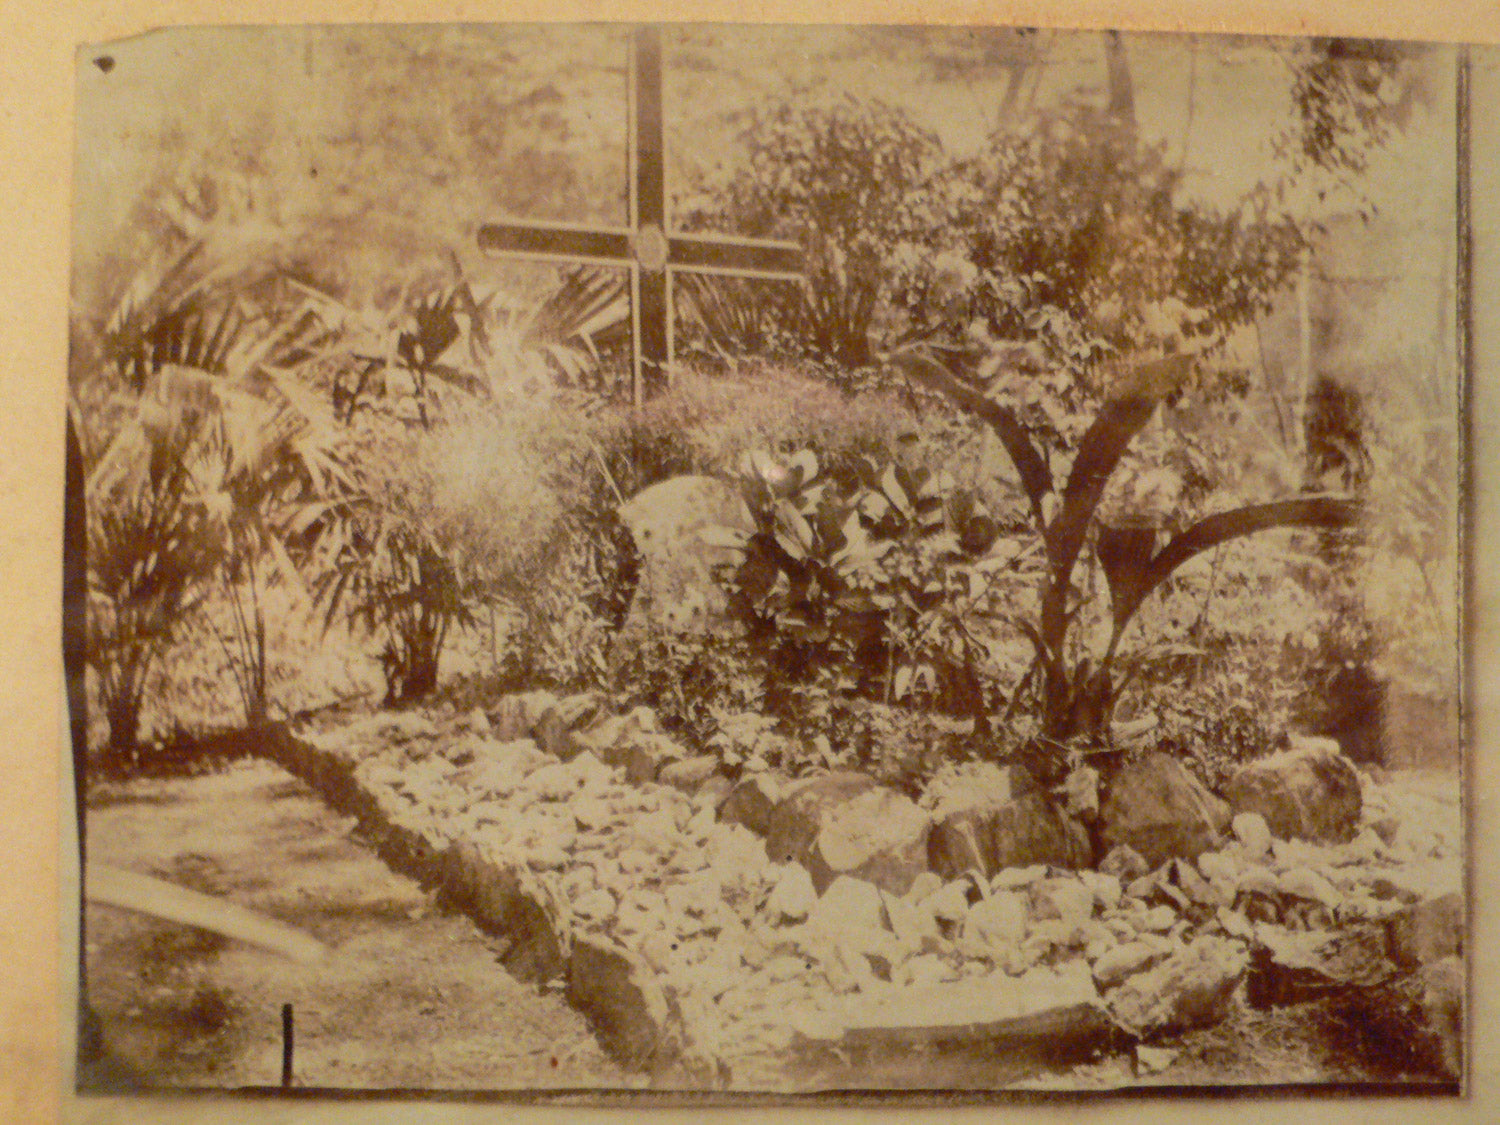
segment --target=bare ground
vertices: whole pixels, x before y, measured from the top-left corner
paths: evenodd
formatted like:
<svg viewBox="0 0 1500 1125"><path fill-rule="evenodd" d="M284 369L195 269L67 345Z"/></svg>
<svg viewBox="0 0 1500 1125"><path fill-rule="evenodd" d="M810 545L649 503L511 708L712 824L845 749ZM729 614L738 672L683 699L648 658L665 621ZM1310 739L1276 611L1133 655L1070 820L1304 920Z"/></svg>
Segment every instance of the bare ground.
<svg viewBox="0 0 1500 1125"><path fill-rule="evenodd" d="M110 1062L107 1081L138 1080L157 1087L277 1087L282 1072L281 1006L291 1002L295 1017L295 1084L306 1087L384 1089L470 1089L615 1088L636 1084L604 1055L581 1018L558 993L543 993L510 977L497 962L498 947L465 917L443 911L416 884L389 871L356 837L353 820L333 814L292 777L264 762L244 760L214 775L182 780L143 780L95 788L88 814L89 859L159 876L232 901L304 930L336 949L327 962L310 967L201 931L106 907L91 907L85 924L89 999L100 1020Z"/></svg>

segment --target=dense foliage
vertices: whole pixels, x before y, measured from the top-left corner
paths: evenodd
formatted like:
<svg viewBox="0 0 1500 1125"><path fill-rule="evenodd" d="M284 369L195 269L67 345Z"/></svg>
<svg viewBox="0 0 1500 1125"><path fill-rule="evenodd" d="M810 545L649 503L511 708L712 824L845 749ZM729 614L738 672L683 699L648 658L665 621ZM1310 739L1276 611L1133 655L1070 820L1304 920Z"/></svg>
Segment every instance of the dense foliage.
<svg viewBox="0 0 1500 1125"><path fill-rule="evenodd" d="M1218 767L1269 746L1288 722L1332 730L1345 719L1307 707L1309 694L1365 699L1395 673L1452 691L1456 442L1439 357L1395 360L1387 376L1422 387L1419 412L1329 376L1277 389L1232 346L1239 331L1260 325L1319 248L1317 223L1290 211L1291 186L1360 175L1422 99L1416 54L1317 43L1287 54L1293 125L1280 141L1290 165L1229 206L1196 199L1171 148L1143 138L1128 104L1126 55L1115 41L1106 100L1079 90L1043 104L1021 96L1042 56L1026 36L969 42L893 30L867 43L935 81L1007 74L992 128L970 153L953 154L908 105L805 85L720 116L737 155L720 169L687 168L677 224L799 239L807 253L806 285L677 279L681 365L671 388L633 411L618 392L630 307L622 275L583 267L522 274L476 268L465 244L483 213L612 216L615 148L582 164L592 87L617 59L608 35L550 59L538 30L498 65L477 33L456 31L430 52L402 34L314 37L348 66L353 144L319 170L327 192L268 164L240 167L214 142L154 180L126 241L79 285L71 384L88 466L93 684L116 756L130 758L143 728L180 721L170 685L220 677L253 725L290 710L301 644L371 658L389 704L418 702L461 680L478 695L538 685L598 691L622 708L643 701L734 770L856 764L913 785L938 757L1021 754L1049 781L1085 752L1152 740ZM754 525L725 581L742 635L621 637L641 561L615 511L645 487L690 472L738 482ZM1356 496L1367 516L1357 537L1325 534L1352 521ZM452 96L462 83L495 82L494 96ZM385 144L400 174L380 173Z"/></svg>

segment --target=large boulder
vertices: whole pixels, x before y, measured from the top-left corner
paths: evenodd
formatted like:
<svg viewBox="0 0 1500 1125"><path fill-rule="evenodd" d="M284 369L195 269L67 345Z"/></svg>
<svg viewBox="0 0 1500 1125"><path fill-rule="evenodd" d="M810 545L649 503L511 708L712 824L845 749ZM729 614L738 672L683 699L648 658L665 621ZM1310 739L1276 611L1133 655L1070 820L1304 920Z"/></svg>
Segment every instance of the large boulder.
<svg viewBox="0 0 1500 1125"><path fill-rule="evenodd" d="M1211 793L1176 759L1164 753L1153 753L1123 767L1115 777L1100 811L1100 841L1106 852L1123 844L1138 853L1153 869L1173 858L1196 859L1202 852L1219 849L1231 822L1228 807Z"/></svg>
<svg viewBox="0 0 1500 1125"><path fill-rule="evenodd" d="M990 878L1000 869L1044 864L1072 868L1085 866L1093 859L1086 830L1037 789L1030 774L1018 768L979 763L950 769L936 776L923 797L923 804L932 811L933 828L929 838L929 865L941 878L952 880L971 870Z"/></svg>
<svg viewBox="0 0 1500 1125"><path fill-rule="evenodd" d="M879 930L883 927L884 907L879 889L867 881L840 874L821 894L809 918L810 923L830 933L847 929Z"/></svg>
<svg viewBox="0 0 1500 1125"><path fill-rule="evenodd" d="M1125 1027L1140 1035L1158 1035L1218 1024L1229 1013L1235 991L1247 968L1247 956L1241 943L1221 938L1202 937L1151 969L1128 977L1107 999L1113 1016Z"/></svg>
<svg viewBox="0 0 1500 1125"><path fill-rule="evenodd" d="M1359 778L1352 764L1340 752L1337 742L1324 738L1298 737L1288 749L1246 765L1235 773L1225 788L1225 796L1234 814L1256 813L1263 817L1273 835L1282 839L1306 840L1321 843L1342 843L1353 839L1360 819L1362 800Z"/></svg>
<svg viewBox="0 0 1500 1125"><path fill-rule="evenodd" d="M1031 792L1018 797L997 812L992 832L992 844L995 870L1044 864L1073 869L1085 867L1092 862L1092 848L1086 829L1041 792Z"/></svg>
<svg viewBox="0 0 1500 1125"><path fill-rule="evenodd" d="M1404 970L1413 970L1449 956L1461 955L1464 947L1464 910L1463 901L1458 891L1449 893L1415 903L1386 915L1382 920L1385 929L1388 952L1393 961Z"/></svg>
<svg viewBox="0 0 1500 1125"><path fill-rule="evenodd" d="M468 841L451 844L440 859L440 876L445 897L455 906L467 913L481 929L510 942L501 960L514 975L523 980L546 982L564 975L568 963L564 908L545 880L532 873L524 863L497 862Z"/></svg>
<svg viewBox="0 0 1500 1125"><path fill-rule="evenodd" d="M922 798L922 804L931 811L933 824L929 840L929 857L931 869L945 880L955 879L970 870L979 871L987 879L995 873L993 834L996 815L1021 793L1034 786L1025 772L988 763L974 763L942 770L932 780Z"/></svg>
<svg viewBox="0 0 1500 1125"><path fill-rule="evenodd" d="M819 1021L805 1020L793 1044L789 1066L812 1070L822 1088L858 1088L945 1089L972 1085L976 1073L998 1083L1017 1080L1047 1066L1064 1066L1087 1060L1125 1038L1104 1009L1085 965L1057 969L1037 968L1015 978L1002 971L960 981L933 981L868 991L850 997Z"/></svg>
<svg viewBox="0 0 1500 1125"><path fill-rule="evenodd" d="M728 821L730 811L740 800L740 789L746 790L743 799L749 813L759 813L763 807L760 796L773 796L774 802L763 818L767 854L774 863L804 862L825 820L833 811L857 796L877 788L877 783L863 773L841 771L782 785L764 775L752 775L753 788L742 782L720 813ZM760 821L761 817L752 814L748 819ZM753 832L758 825L745 823Z"/></svg>
<svg viewBox="0 0 1500 1125"><path fill-rule="evenodd" d="M1396 967L1388 958L1385 936L1377 925L1366 925L1339 932L1285 930L1273 925L1256 926L1246 997L1253 1007L1264 1008L1333 997L1344 999L1387 983L1398 974Z"/></svg>
<svg viewBox="0 0 1500 1125"><path fill-rule="evenodd" d="M731 627L727 594L714 573L717 567L735 562L734 552L718 542L717 529L728 528L750 534L756 529L740 494L728 484L707 476L680 476L646 488L619 508L620 518L632 536L641 562L639 582L623 630L630 636L649 624L678 632L709 633Z"/></svg>
<svg viewBox="0 0 1500 1125"><path fill-rule="evenodd" d="M567 995L569 1002L587 1016L609 1053L629 1069L659 1070L675 1062L681 1051L681 1037L667 996L656 980L656 975L644 960L605 937L583 937L574 941L567 974Z"/></svg>
<svg viewBox="0 0 1500 1125"><path fill-rule="evenodd" d="M778 775L763 773L754 773L742 778L730 791L718 810L719 819L724 823L742 825L760 837L768 833L772 817L785 791L786 781Z"/></svg>
<svg viewBox="0 0 1500 1125"><path fill-rule="evenodd" d="M893 893L904 894L927 865L929 815L908 798L857 773L840 772L816 777L791 786L769 818L765 850L773 862L797 862L806 866L820 894L841 874L857 877Z"/></svg>

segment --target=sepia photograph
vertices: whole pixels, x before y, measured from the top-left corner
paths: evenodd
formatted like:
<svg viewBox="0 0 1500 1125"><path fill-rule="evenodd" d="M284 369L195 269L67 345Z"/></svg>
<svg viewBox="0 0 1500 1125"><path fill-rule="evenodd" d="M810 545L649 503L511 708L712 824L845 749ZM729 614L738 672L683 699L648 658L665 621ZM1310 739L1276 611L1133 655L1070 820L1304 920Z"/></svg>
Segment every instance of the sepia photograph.
<svg viewBox="0 0 1500 1125"><path fill-rule="evenodd" d="M75 59L62 604L79 880L61 899L78 930L74 1090L80 1097L159 1092L727 1105L1120 1098L1128 1093L1460 1096L1467 1086L1469 842L1465 800L1469 53L1456 45L1383 40L973 26L450 23L175 27L79 48Z"/></svg>

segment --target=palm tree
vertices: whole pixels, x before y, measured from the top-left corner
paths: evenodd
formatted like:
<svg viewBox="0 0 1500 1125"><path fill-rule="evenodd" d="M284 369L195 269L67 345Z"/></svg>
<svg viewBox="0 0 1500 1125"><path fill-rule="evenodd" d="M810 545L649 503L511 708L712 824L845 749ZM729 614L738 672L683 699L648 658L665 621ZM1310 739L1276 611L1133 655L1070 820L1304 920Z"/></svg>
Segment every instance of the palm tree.
<svg viewBox="0 0 1500 1125"><path fill-rule="evenodd" d="M206 619L228 658L249 725L261 725L267 718L265 587L274 578L302 586L287 545L313 536L351 496L353 480L340 447L340 433L320 400L279 359L293 354L299 315L274 320L204 282L200 250L191 247L162 269L142 272L103 328L103 350L119 376L109 409L94 412L102 430L85 486L93 634L90 655L100 679L112 750L128 759L135 751L140 709L149 673L188 618L216 588L225 596L231 622L224 628Z"/></svg>

